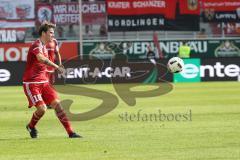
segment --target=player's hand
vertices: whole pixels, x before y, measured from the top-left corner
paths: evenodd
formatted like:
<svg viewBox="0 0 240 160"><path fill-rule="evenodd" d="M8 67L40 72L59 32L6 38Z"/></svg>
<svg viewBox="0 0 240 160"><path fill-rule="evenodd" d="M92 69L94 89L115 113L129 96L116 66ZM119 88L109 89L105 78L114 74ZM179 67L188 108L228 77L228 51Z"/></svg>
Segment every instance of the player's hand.
<svg viewBox="0 0 240 160"><path fill-rule="evenodd" d="M62 74L65 73L65 69L63 65L59 65L57 69L58 73Z"/></svg>
<svg viewBox="0 0 240 160"><path fill-rule="evenodd" d="M62 67L64 69L66 68L61 64L59 64L59 67Z"/></svg>

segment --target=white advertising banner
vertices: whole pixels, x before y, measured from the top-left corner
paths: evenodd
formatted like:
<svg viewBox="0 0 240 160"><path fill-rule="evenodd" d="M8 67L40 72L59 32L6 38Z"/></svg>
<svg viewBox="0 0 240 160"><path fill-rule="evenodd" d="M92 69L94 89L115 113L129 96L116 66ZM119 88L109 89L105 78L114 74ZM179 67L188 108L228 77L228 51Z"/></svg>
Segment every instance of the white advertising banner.
<svg viewBox="0 0 240 160"><path fill-rule="evenodd" d="M0 0L0 27L3 28L10 28L29 27L34 27L35 25L34 21L35 17L35 12L34 14L35 8L35 1L33 0L16 1L10 0Z"/></svg>

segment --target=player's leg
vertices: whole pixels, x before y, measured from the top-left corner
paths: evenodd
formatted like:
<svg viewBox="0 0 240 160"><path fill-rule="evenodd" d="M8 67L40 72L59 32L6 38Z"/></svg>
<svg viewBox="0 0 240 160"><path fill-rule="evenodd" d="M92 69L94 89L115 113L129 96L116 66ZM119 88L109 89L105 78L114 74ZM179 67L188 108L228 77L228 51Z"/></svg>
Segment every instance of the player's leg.
<svg viewBox="0 0 240 160"><path fill-rule="evenodd" d="M45 113L47 109L46 105L39 105L41 106L36 106L37 109L36 110L33 114L31 120L28 125L30 128L35 128L36 125L41 118Z"/></svg>
<svg viewBox="0 0 240 160"><path fill-rule="evenodd" d="M38 122L45 113L47 109L46 105L39 105L41 106L36 106L37 110L34 112L30 121L26 127L29 132L31 137L33 138L37 138L37 134L38 134L36 127L35 127Z"/></svg>
<svg viewBox="0 0 240 160"><path fill-rule="evenodd" d="M52 85L55 83L55 73L53 72L47 72L47 75L49 80L49 84ZM47 105L48 110L49 109L52 109L50 105Z"/></svg>
<svg viewBox="0 0 240 160"><path fill-rule="evenodd" d="M29 108L33 106L36 106L36 110L33 114L31 119L27 126L27 130L30 132L30 136L33 138L37 138L37 131L35 127L38 122L45 113L46 109L46 106L43 100L41 91L43 86L43 84L24 84L24 91L26 96L27 96L29 103Z"/></svg>
<svg viewBox="0 0 240 160"><path fill-rule="evenodd" d="M57 99L53 100L51 103L51 107L55 110L56 116L57 116L59 120L62 124L67 132L70 138L81 138L81 136L74 132L71 126L71 124L66 114L61 105L60 101Z"/></svg>
<svg viewBox="0 0 240 160"><path fill-rule="evenodd" d="M61 105L60 101L56 92L52 85L46 84L44 88L43 94L43 98L46 104L51 106L55 111L56 115L61 123L64 127L68 134L70 138L78 138L82 137L80 136L74 132L71 126L71 124L66 114Z"/></svg>

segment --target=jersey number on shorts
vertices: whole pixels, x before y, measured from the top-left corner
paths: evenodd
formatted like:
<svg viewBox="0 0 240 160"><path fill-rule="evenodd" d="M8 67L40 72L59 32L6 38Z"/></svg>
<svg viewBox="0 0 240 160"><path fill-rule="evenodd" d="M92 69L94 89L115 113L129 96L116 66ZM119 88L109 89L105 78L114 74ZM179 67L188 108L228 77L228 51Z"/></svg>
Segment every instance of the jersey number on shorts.
<svg viewBox="0 0 240 160"><path fill-rule="evenodd" d="M35 95L33 96L34 102L42 101L42 97L41 94L37 94L39 95Z"/></svg>

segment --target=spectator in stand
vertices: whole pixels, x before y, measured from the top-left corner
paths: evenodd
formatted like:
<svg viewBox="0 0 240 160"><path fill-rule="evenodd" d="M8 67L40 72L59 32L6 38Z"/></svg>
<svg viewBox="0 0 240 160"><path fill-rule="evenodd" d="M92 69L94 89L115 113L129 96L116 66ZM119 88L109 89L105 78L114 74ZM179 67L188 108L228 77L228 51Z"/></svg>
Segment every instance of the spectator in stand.
<svg viewBox="0 0 240 160"><path fill-rule="evenodd" d="M34 29L33 27L32 30L32 35L34 38L38 38L40 36L38 34L39 28L41 24L38 22L37 22Z"/></svg>
<svg viewBox="0 0 240 160"><path fill-rule="evenodd" d="M197 34L197 38L207 38L207 36L205 28L201 28L200 32Z"/></svg>
<svg viewBox="0 0 240 160"><path fill-rule="evenodd" d="M181 46L180 44L179 51L179 57L182 58L190 58L191 51L191 47L187 45L187 43L188 42L184 41L183 41Z"/></svg>
<svg viewBox="0 0 240 160"><path fill-rule="evenodd" d="M99 31L99 35L102 36L107 36L107 29L105 24L102 24L100 27Z"/></svg>
<svg viewBox="0 0 240 160"><path fill-rule="evenodd" d="M37 26L34 28L32 28L32 35L35 39L36 38L38 37L38 33Z"/></svg>
<svg viewBox="0 0 240 160"><path fill-rule="evenodd" d="M62 26L58 26L57 28L58 38L64 38L64 30Z"/></svg>
<svg viewBox="0 0 240 160"><path fill-rule="evenodd" d="M87 38L89 38L93 36L93 32L91 30L89 25L86 25L85 28L85 34Z"/></svg>
<svg viewBox="0 0 240 160"><path fill-rule="evenodd" d="M72 24L70 24L68 29L67 36L68 38L72 38L77 36L77 34L74 29L74 25Z"/></svg>
<svg viewBox="0 0 240 160"><path fill-rule="evenodd" d="M236 23L236 31L239 35L240 33L240 23Z"/></svg>

